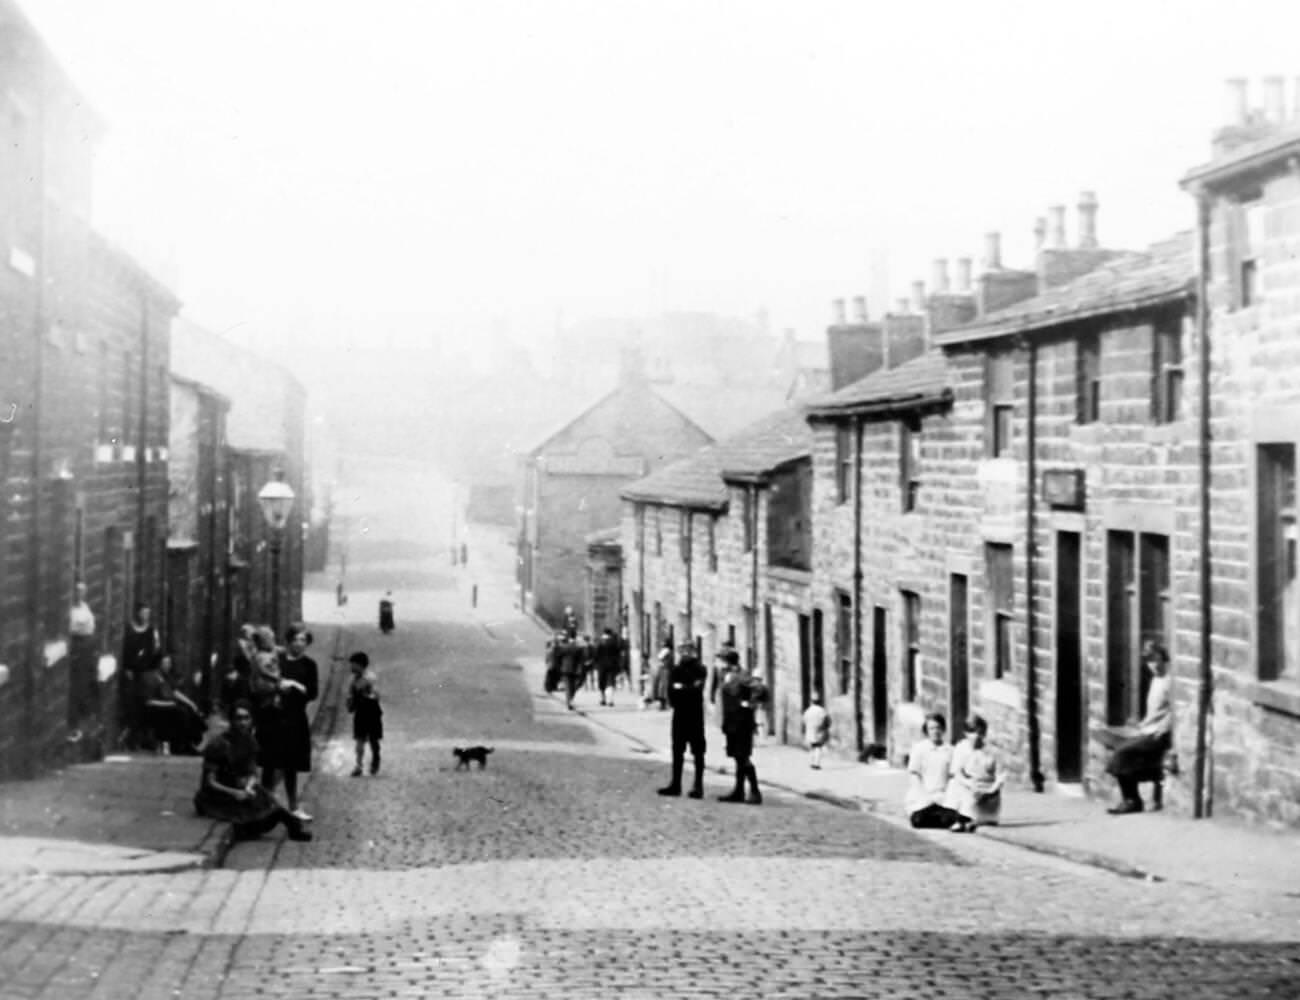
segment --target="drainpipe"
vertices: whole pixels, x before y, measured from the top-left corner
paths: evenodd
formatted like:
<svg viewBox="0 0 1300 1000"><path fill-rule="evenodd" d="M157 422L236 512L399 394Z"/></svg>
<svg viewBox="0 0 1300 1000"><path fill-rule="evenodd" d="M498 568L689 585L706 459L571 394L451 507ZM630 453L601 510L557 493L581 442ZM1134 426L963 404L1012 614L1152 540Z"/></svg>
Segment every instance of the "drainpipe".
<svg viewBox="0 0 1300 1000"><path fill-rule="evenodd" d="M639 502L634 505L634 538L641 542L637 550L638 572L638 587L639 599L637 629L638 643L641 659L639 676L644 673L649 660L649 654L646 649L647 638L644 625L645 619L645 505Z"/></svg>
<svg viewBox="0 0 1300 1000"><path fill-rule="evenodd" d="M686 528L684 543L684 559L686 575L686 628L687 634L682 641L693 642L693 583L692 579L693 553L693 512L687 507L685 510Z"/></svg>
<svg viewBox="0 0 1300 1000"><path fill-rule="evenodd" d="M139 383L140 389L136 458L137 486L137 516L135 577L132 600L153 603L151 581L142 580L142 571L150 568L155 554L153 540L145 537L147 523L146 518L148 409L149 335L149 312L147 291L141 286L140 299L140 335L141 339ZM155 607L153 624L157 625L163 616L164 607Z"/></svg>
<svg viewBox="0 0 1300 1000"><path fill-rule="evenodd" d="M864 722L862 706L863 644L863 595L862 540L863 490L862 477L864 426L862 417L855 417L853 421L854 437L854 499L853 594L852 598L853 620L853 649L854 663L853 686L856 751L860 752L865 746Z"/></svg>
<svg viewBox="0 0 1300 1000"><path fill-rule="evenodd" d="M759 491L757 486L752 484L745 486L751 499L750 508L752 520L752 537L754 542L752 550L751 589L750 601L752 628L752 644L748 644L751 637L747 628L747 657L752 654L752 659L746 664L751 671L756 667L758 636L758 604L759 552L760 543L759 532Z"/></svg>
<svg viewBox="0 0 1300 1000"><path fill-rule="evenodd" d="M35 248L33 341L34 361L31 403L31 519L29 582L29 618L30 640L27 655L28 664L23 679L23 737L21 758L23 774L30 776L36 774L37 702L37 685L44 663L45 607L42 599L44 589L43 556L41 543L43 470L44 457L42 419L44 388L44 349L46 314L47 253L46 184L46 56L40 55L39 60L37 115L37 244Z"/></svg>
<svg viewBox="0 0 1300 1000"><path fill-rule="evenodd" d="M1199 634L1199 677L1194 766L1194 818L1211 817L1213 802L1212 764L1208 751L1210 717L1213 709L1211 549L1210 494L1211 456L1210 331L1208 298L1210 206L1209 197L1203 192L1197 192L1198 219L1197 236L1196 318L1199 360L1198 443L1200 528L1199 533L1199 592L1201 611Z"/></svg>
<svg viewBox="0 0 1300 1000"><path fill-rule="evenodd" d="M1045 781L1041 766L1040 729L1038 714L1035 593L1036 546L1035 541L1036 517L1036 483L1037 471L1036 452L1037 382L1038 348L1034 340L1028 342L1027 478L1026 533L1026 595L1027 645L1025 692L1030 778L1034 791L1043 792Z"/></svg>

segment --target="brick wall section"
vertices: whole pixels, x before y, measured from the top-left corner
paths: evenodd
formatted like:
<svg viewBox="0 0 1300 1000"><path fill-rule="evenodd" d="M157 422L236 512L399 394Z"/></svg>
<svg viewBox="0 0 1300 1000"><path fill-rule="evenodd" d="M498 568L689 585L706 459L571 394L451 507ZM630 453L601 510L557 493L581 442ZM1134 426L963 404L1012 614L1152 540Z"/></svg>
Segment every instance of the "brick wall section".
<svg viewBox="0 0 1300 1000"><path fill-rule="evenodd" d="M585 594L586 536L595 531L618 526L621 508L619 489L646 473L694 452L711 440L702 430L643 383L631 382L620 387L541 445L527 460L536 479L531 516L536 518L537 542L525 563L531 565L533 608L542 618L557 623L565 605L582 608Z"/></svg>
<svg viewBox="0 0 1300 1000"><path fill-rule="evenodd" d="M1256 445L1273 442L1300 443L1300 342L1295 333L1300 310L1300 179L1280 167L1258 186L1264 213L1262 241L1258 256L1260 303L1234 310L1229 276L1236 268L1230 238L1231 198L1237 191L1213 201L1210 235L1211 277L1208 300L1211 311L1214 467L1211 506L1212 557L1216 568L1213 584L1213 651L1215 706L1212 724L1214 809L1293 827L1300 823L1300 682L1291 665L1278 681L1261 684L1261 657L1256 647ZM1286 651L1292 662L1299 653L1293 642Z"/></svg>

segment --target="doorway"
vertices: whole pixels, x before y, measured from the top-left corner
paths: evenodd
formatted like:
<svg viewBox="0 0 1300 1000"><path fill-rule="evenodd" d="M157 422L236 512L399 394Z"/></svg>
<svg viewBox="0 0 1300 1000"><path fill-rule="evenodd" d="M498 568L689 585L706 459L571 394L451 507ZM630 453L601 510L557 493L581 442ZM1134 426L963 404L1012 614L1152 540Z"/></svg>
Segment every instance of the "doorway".
<svg viewBox="0 0 1300 1000"><path fill-rule="evenodd" d="M888 730L888 662L887 655L888 617L886 608L876 606L873 611L872 664L872 741L881 746L887 746Z"/></svg>
<svg viewBox="0 0 1300 1000"><path fill-rule="evenodd" d="M1081 568L1081 536L1078 532L1058 531L1056 549L1055 659L1056 663L1056 727L1057 777L1061 782L1078 782L1082 779L1084 750L1082 658L1080 646L1081 604L1080 572Z"/></svg>
<svg viewBox="0 0 1300 1000"><path fill-rule="evenodd" d="M812 652L813 664L812 689L818 696L822 704L826 704L825 681L824 633L823 612L819 609L814 609L812 619Z"/></svg>
<svg viewBox="0 0 1300 1000"><path fill-rule="evenodd" d="M949 598L949 707L952 732L957 732L970 713L969 688L969 623L968 578L966 574L952 573L950 577Z"/></svg>
<svg viewBox="0 0 1300 1000"><path fill-rule="evenodd" d="M801 712L809 706L812 689L811 620L808 615L800 614L798 620L798 629L801 693Z"/></svg>

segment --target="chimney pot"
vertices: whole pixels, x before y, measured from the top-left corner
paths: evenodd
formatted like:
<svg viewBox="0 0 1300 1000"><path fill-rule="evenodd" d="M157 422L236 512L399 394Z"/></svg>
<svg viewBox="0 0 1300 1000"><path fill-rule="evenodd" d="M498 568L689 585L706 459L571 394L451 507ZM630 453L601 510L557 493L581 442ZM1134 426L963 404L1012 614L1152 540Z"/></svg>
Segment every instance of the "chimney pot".
<svg viewBox="0 0 1300 1000"><path fill-rule="evenodd" d="M1085 190L1080 194L1078 206L1079 218L1079 248L1092 249L1098 246L1096 226L1096 219L1098 208L1098 202L1094 191Z"/></svg>
<svg viewBox="0 0 1300 1000"><path fill-rule="evenodd" d="M912 283L912 301L913 311L917 313L924 313L926 302L925 285L924 281L917 280Z"/></svg>
<svg viewBox="0 0 1300 1000"><path fill-rule="evenodd" d="M933 260L932 271L933 294L946 294L950 291L949 266L947 259L943 258Z"/></svg>
<svg viewBox="0 0 1300 1000"><path fill-rule="evenodd" d="M1285 119L1285 78L1279 74L1265 76L1262 81L1264 112L1266 120L1271 124L1281 124Z"/></svg>
<svg viewBox="0 0 1300 1000"><path fill-rule="evenodd" d="M845 326L847 321L845 301L843 298L833 299L832 305L833 307L833 321L835 325Z"/></svg>
<svg viewBox="0 0 1300 1000"><path fill-rule="evenodd" d="M1066 247L1065 226L1065 205L1054 205L1049 208L1049 246L1053 248L1062 248Z"/></svg>
<svg viewBox="0 0 1300 1000"><path fill-rule="evenodd" d="M1243 126L1247 124L1249 117L1247 79L1240 77L1233 77L1225 80L1226 116L1225 125L1230 126Z"/></svg>
<svg viewBox="0 0 1300 1000"><path fill-rule="evenodd" d="M1001 256L1001 247L1000 232L990 232L985 235L985 259L984 264L986 270L998 270L1002 269Z"/></svg>
<svg viewBox="0 0 1300 1000"><path fill-rule="evenodd" d="M1034 229L1035 247L1035 251L1041 251L1044 247L1046 243L1047 231L1047 221L1045 217L1038 217L1035 221Z"/></svg>
<svg viewBox="0 0 1300 1000"><path fill-rule="evenodd" d="M957 266L956 273L956 290L961 293L969 293L971 290L972 268L972 259L969 257L959 257L956 262Z"/></svg>
<svg viewBox="0 0 1300 1000"><path fill-rule="evenodd" d="M866 296L859 295L854 297L853 302L856 322L863 324L868 323L868 314Z"/></svg>

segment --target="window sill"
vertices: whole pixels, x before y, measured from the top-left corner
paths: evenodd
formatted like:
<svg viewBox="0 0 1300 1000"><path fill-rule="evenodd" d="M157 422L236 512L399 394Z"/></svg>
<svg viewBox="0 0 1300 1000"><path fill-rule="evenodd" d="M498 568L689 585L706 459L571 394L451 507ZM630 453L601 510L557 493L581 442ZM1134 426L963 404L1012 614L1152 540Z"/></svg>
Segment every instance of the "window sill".
<svg viewBox="0 0 1300 1000"><path fill-rule="evenodd" d="M1021 690L1006 679L983 680L979 687L979 693L981 700L1016 709L1021 708Z"/></svg>
<svg viewBox="0 0 1300 1000"><path fill-rule="evenodd" d="M1249 695L1254 702L1261 707L1295 717L1300 719L1300 684L1292 680L1254 682L1253 686L1248 689Z"/></svg>
<svg viewBox="0 0 1300 1000"><path fill-rule="evenodd" d="M774 565L768 565L768 573L770 577L805 586L811 583L811 571L784 566Z"/></svg>

